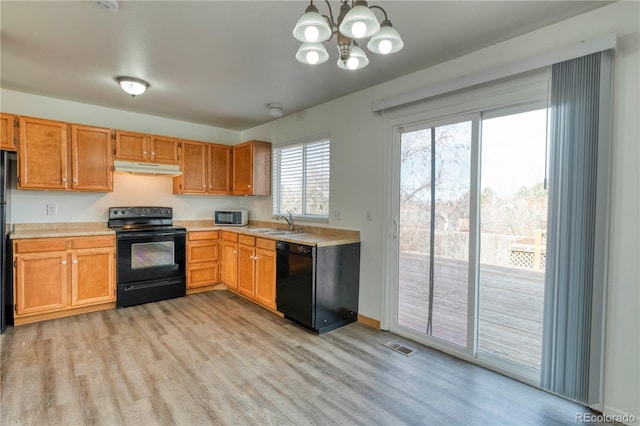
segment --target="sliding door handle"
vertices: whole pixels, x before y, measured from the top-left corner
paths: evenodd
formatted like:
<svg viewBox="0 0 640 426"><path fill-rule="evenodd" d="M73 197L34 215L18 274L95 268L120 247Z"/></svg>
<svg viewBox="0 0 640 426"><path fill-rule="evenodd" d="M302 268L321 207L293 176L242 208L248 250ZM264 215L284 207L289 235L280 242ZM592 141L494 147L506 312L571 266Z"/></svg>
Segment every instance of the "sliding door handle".
<svg viewBox="0 0 640 426"><path fill-rule="evenodd" d="M393 237L394 239L398 239L399 233L399 223L396 217L392 218L394 226L393 233Z"/></svg>

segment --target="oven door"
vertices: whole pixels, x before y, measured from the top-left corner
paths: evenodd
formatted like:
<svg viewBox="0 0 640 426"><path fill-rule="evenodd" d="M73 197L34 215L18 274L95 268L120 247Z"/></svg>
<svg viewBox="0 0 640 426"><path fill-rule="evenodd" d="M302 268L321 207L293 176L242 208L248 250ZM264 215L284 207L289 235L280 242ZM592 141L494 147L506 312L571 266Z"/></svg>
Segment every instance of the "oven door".
<svg viewBox="0 0 640 426"><path fill-rule="evenodd" d="M121 284L185 276L186 231L177 230L167 231L159 231L135 231L119 232L117 236L117 283Z"/></svg>

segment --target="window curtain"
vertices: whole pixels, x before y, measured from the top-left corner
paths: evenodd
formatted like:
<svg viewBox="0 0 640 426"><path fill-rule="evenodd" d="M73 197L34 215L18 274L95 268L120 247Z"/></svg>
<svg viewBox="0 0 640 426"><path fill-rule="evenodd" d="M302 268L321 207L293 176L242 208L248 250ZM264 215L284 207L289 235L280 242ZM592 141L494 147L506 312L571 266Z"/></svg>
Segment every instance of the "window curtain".
<svg viewBox="0 0 640 426"><path fill-rule="evenodd" d="M552 65L550 89L549 151L549 202L541 383L542 388L586 405L593 401L594 382L600 380L597 373L601 370L602 331L604 288L604 271L606 241L600 229L604 222L597 204L607 200L609 188L601 184L609 173L606 153L609 148L611 64L611 52L600 52ZM593 369L594 361L599 368Z"/></svg>

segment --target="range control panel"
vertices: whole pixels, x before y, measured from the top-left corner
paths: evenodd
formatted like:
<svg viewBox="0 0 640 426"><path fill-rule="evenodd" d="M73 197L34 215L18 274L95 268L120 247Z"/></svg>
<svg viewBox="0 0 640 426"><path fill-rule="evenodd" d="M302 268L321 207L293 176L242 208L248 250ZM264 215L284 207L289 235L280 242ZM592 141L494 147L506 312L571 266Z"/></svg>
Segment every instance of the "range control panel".
<svg viewBox="0 0 640 426"><path fill-rule="evenodd" d="M172 207L109 207L109 219L136 218L165 218L172 219Z"/></svg>

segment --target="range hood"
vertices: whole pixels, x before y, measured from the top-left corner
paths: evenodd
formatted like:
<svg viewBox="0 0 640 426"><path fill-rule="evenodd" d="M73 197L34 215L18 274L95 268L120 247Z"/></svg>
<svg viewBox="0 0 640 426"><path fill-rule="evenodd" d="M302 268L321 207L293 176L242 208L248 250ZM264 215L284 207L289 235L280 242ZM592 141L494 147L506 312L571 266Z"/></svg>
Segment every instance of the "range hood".
<svg viewBox="0 0 640 426"><path fill-rule="evenodd" d="M183 174L177 165L173 165L154 163L149 163L128 161L114 160L114 172L119 173L126 173L138 175L163 176L179 176Z"/></svg>

